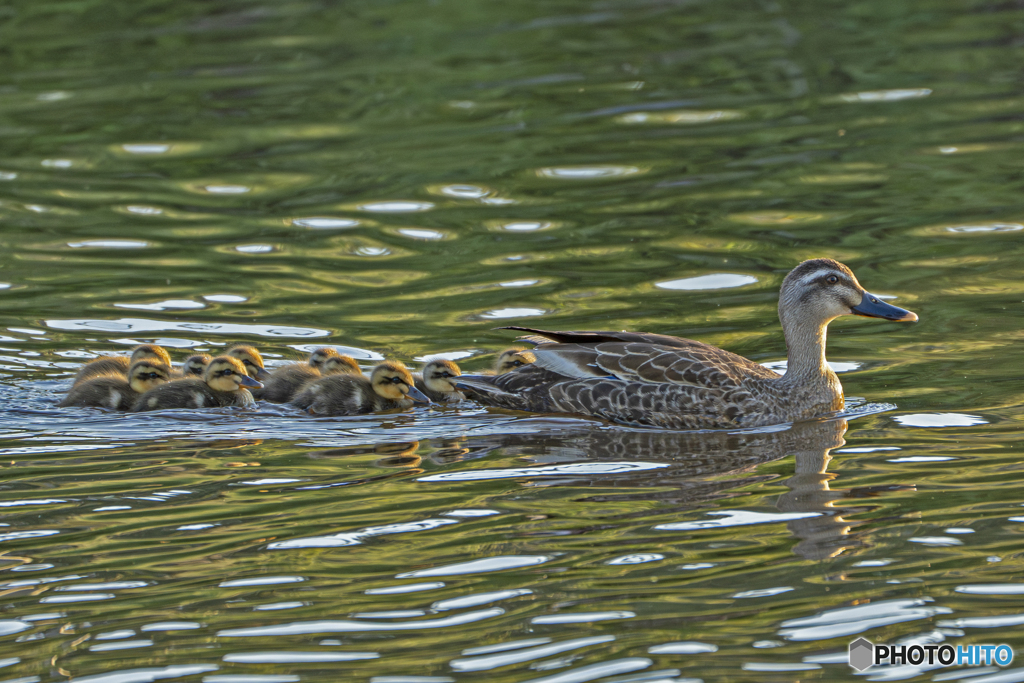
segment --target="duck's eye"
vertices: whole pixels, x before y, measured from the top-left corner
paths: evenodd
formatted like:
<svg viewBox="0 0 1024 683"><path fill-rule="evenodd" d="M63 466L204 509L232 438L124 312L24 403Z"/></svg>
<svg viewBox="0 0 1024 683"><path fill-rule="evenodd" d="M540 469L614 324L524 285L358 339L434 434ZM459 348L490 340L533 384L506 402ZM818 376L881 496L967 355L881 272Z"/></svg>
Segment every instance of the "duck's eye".
<svg viewBox="0 0 1024 683"><path fill-rule="evenodd" d="M511 364L515 367L519 367L523 365L523 362L519 360L516 360Z"/></svg>
<svg viewBox="0 0 1024 683"><path fill-rule="evenodd" d="M402 382L402 378L400 377L394 377L389 381L394 384L401 384Z"/></svg>
<svg viewBox="0 0 1024 683"><path fill-rule="evenodd" d="M836 284L838 281L838 277L834 275L832 275L825 279L828 284Z"/></svg>

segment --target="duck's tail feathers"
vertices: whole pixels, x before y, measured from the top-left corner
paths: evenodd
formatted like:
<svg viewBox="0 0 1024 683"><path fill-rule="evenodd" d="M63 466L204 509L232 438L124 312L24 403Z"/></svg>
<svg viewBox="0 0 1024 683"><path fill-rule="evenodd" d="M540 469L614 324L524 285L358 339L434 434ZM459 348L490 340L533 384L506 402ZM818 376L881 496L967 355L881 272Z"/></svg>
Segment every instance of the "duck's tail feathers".
<svg viewBox="0 0 1024 683"><path fill-rule="evenodd" d="M453 384L460 390L467 391L473 394L482 394L486 396L496 397L514 397L514 395L502 390L493 384L495 376L483 375L466 375L464 374L456 378Z"/></svg>

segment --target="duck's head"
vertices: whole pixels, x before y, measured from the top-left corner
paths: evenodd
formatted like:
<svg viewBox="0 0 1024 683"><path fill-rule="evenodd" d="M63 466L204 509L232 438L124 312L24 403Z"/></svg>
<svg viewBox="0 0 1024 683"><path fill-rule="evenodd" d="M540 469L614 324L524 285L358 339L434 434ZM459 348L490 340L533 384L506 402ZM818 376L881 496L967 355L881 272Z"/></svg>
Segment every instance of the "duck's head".
<svg viewBox="0 0 1024 683"><path fill-rule="evenodd" d="M129 384L134 391L141 394L165 383L170 380L171 370L168 364L153 359L145 359L132 363L128 371Z"/></svg>
<svg viewBox="0 0 1024 683"><path fill-rule="evenodd" d="M498 357L495 363L495 370L496 374L504 374L524 365L533 364L536 359L535 355L530 351L519 347L511 347L502 352Z"/></svg>
<svg viewBox="0 0 1024 683"><path fill-rule="evenodd" d="M890 305L867 291L861 286L853 272L846 265L831 259L813 259L802 262L786 276L781 289L779 304L779 315L785 325L788 320L805 321L823 325L838 317L851 314L894 321L916 322L919 318L915 313Z"/></svg>
<svg viewBox="0 0 1024 683"><path fill-rule="evenodd" d="M378 395L387 399L398 401L410 399L419 403L430 403L429 399L415 387L413 377L402 363L397 361L384 361L376 366L373 370L370 378L373 389Z"/></svg>
<svg viewBox="0 0 1024 683"><path fill-rule="evenodd" d="M203 377L206 367L213 358L207 354L196 354L186 358L182 365L182 374L188 376L194 376Z"/></svg>
<svg viewBox="0 0 1024 683"><path fill-rule="evenodd" d="M358 364L352 357L345 355L338 354L325 359L319 369L323 375L340 374L361 375L362 371Z"/></svg>
<svg viewBox="0 0 1024 683"><path fill-rule="evenodd" d="M205 369L204 381L212 390L228 392L237 391L243 387L260 388L264 385L250 377L247 373L247 367L239 359L229 355L225 355L212 359Z"/></svg>
<svg viewBox="0 0 1024 683"><path fill-rule="evenodd" d="M422 373L424 384L432 391L444 393L449 393L459 391L450 380L461 375L461 371L455 363L449 360L441 359L437 359L429 362L423 369Z"/></svg>
<svg viewBox="0 0 1024 683"><path fill-rule="evenodd" d="M329 359L340 356L339 352L332 348L328 347L323 347L315 350L309 356L308 364L312 367L322 370L325 362Z"/></svg>
<svg viewBox="0 0 1024 683"><path fill-rule="evenodd" d="M146 344L136 347L133 351L130 360L132 364L141 360L152 360L171 366L171 360L169 355L166 350L157 345L151 344Z"/></svg>
<svg viewBox="0 0 1024 683"><path fill-rule="evenodd" d="M239 344L228 349L227 355L240 361L244 366L245 370L250 377L260 380L268 378L271 374L265 370L262 357L257 349L250 345Z"/></svg>

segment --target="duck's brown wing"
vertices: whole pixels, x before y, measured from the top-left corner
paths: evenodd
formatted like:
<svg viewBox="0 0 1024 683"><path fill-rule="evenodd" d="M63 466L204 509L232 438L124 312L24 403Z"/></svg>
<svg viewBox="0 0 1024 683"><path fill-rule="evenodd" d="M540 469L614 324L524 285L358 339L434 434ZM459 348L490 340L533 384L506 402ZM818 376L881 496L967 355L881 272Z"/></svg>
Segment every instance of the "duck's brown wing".
<svg viewBox="0 0 1024 683"><path fill-rule="evenodd" d="M569 378L534 364L500 376L463 376L456 382L470 397L490 406L533 412L573 413L598 417L619 423L652 426L674 429L715 429L739 427L738 417L751 411L758 401L742 388L711 387L624 380L612 377Z"/></svg>
<svg viewBox="0 0 1024 683"><path fill-rule="evenodd" d="M670 384L722 389L739 387L751 379L778 379L778 375L765 367L732 353L694 341L688 346L671 347L638 342L604 342L595 344L557 343L542 344L535 349L536 365L568 378L577 379L611 377L626 381Z"/></svg>

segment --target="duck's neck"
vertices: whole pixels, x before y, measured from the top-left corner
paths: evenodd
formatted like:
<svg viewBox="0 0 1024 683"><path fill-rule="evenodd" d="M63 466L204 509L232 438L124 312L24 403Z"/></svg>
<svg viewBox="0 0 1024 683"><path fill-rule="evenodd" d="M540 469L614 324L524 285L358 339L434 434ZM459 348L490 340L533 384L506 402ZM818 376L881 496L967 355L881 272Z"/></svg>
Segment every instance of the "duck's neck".
<svg viewBox="0 0 1024 683"><path fill-rule="evenodd" d="M827 324L784 316L780 316L782 322L788 353L787 370L783 380L790 385L805 385L823 382L831 385L835 380L835 375L827 363L825 354L827 330Z"/></svg>

